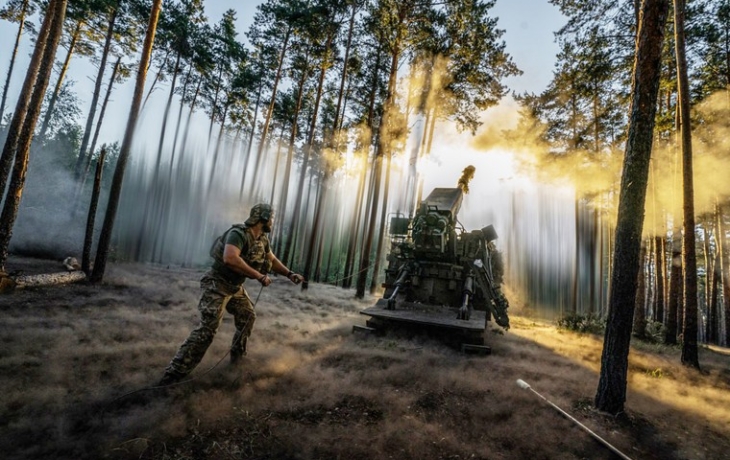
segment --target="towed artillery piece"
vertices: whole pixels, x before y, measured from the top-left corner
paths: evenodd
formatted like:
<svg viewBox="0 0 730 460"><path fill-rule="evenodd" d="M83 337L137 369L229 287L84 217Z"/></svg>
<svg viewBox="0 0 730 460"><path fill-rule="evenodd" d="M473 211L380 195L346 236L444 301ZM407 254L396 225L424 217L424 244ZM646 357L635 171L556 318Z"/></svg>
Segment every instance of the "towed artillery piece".
<svg viewBox="0 0 730 460"><path fill-rule="evenodd" d="M465 170L456 188L436 188L421 202L413 219L399 216L391 218L389 229L391 244L385 272L384 295L374 306L360 312L368 317L366 330L376 331L394 327L427 332L461 345L462 351L476 351L488 353L490 349L484 345L484 331L491 318L504 329L509 329L508 302L500 289L503 272L502 260L494 242L498 235L492 225L468 232L459 223L457 217L464 196L468 191L468 183L473 176L475 168L469 165Z"/></svg>

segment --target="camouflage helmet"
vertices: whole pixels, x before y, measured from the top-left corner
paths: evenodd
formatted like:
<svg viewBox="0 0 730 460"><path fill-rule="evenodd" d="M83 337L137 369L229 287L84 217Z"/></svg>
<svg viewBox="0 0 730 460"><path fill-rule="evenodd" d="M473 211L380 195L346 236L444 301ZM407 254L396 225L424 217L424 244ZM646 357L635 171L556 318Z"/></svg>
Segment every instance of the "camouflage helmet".
<svg viewBox="0 0 730 460"><path fill-rule="evenodd" d="M259 203L252 207L251 209L249 218L245 221L245 225L250 227L255 225L261 221L269 221L273 214L273 209L269 204Z"/></svg>

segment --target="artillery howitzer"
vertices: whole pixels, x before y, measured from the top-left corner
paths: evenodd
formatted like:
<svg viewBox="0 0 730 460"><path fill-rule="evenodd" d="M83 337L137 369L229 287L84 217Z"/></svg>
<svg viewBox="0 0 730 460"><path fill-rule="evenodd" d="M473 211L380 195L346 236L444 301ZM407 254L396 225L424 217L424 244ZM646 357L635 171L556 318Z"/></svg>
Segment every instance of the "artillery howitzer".
<svg viewBox="0 0 730 460"><path fill-rule="evenodd" d="M490 350L484 345L484 330L492 317L499 326L509 329L508 302L500 290L503 268L500 254L496 251L494 240L498 237L492 225L468 233L456 219L464 196L468 191L468 183L474 173L474 166L468 166L455 188L436 188L421 203L414 218L392 217L390 223L391 248L385 273L384 296L373 306L360 313L371 317L367 322L368 328L377 330L390 325L400 325L426 329L460 340L463 349Z"/></svg>

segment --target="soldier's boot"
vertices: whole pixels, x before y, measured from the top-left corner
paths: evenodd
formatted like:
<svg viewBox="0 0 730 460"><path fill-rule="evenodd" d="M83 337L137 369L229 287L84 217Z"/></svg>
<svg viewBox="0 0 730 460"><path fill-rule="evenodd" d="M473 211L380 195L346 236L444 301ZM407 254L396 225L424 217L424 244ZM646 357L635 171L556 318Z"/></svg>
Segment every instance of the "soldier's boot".
<svg viewBox="0 0 730 460"><path fill-rule="evenodd" d="M232 347L230 354L230 365L236 365L240 364L243 360L243 358L247 353L246 349L247 345L247 338L244 338L241 342L241 347Z"/></svg>

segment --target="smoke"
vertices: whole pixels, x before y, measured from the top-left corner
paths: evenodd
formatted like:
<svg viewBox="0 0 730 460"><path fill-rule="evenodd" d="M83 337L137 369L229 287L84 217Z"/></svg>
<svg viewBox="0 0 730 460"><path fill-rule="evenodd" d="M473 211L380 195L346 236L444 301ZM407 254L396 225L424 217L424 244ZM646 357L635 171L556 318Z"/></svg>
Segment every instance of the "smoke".
<svg viewBox="0 0 730 460"><path fill-rule="evenodd" d="M538 121L522 117L519 107L511 103L500 105L500 111L483 116L484 125L477 133L471 145L474 150L485 152L508 151L514 157L518 173L534 183L568 186L574 189L577 197L587 198L592 205L608 212L607 217L614 223L624 155L622 150L606 150L598 152L580 151L556 153L541 138L544 128ZM730 117L730 105L725 91L721 91L699 104L693 112L693 166L695 211L697 215L712 213L719 198L730 194L730 185L725 176L730 158L730 127L727 121ZM681 221L682 207L682 156L674 141L669 142L655 137L654 146L650 168L645 211L645 233L666 233L667 221Z"/></svg>
<svg viewBox="0 0 730 460"><path fill-rule="evenodd" d="M31 153L26 181L17 219L13 228L13 236L10 247L11 252L61 260L69 256L81 258L89 200L89 194L84 194L76 201L76 184L68 164L73 152L66 151L73 146L61 141L44 146L38 145ZM102 194L96 216L103 216L106 205L105 194Z"/></svg>

